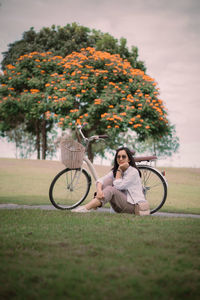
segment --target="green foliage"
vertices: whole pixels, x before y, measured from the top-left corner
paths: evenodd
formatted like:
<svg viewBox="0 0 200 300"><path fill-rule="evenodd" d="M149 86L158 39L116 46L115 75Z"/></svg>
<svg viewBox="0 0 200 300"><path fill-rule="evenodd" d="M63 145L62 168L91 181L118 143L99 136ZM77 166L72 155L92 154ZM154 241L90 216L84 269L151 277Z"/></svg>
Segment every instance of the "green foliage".
<svg viewBox="0 0 200 300"><path fill-rule="evenodd" d="M109 34L72 23L62 27L54 25L50 28L42 28L38 33L32 28L23 34L22 40L9 45L9 50L4 53L4 58L2 62L4 73L0 78L0 134L3 135L23 122L26 130L37 138L35 143L39 143L41 131L45 141L45 135L52 130L53 122L57 124L64 129L68 127L74 128L76 124L86 122L87 126L85 130L85 135L109 133L112 138L108 144L108 148L113 148L127 141L126 133L128 129L137 132L139 143L151 138L156 141L170 134L170 128L162 101L158 98L159 93L154 80L145 74L144 62L138 61L138 48L133 45L130 52L127 46L125 37L118 40ZM102 147L93 146L94 150L90 149L90 159L94 156L95 147L103 156L104 152ZM44 140L43 147L47 149ZM37 151L40 151L37 144Z"/></svg>
<svg viewBox="0 0 200 300"><path fill-rule="evenodd" d="M15 157L18 158L30 158L30 156L34 147L34 138L31 134L26 132L23 127L24 127L24 124L23 123L17 126L13 129L5 132L5 136L6 136L8 142L11 142L15 143L15 149L16 149L15 153Z"/></svg>
<svg viewBox="0 0 200 300"><path fill-rule="evenodd" d="M150 137L144 141L142 142L135 141L135 147L136 151L141 153L144 152L154 153L156 155L160 158L170 157L171 156L178 151L180 145L179 143L179 139L176 135L175 127L174 126L170 126L168 134L163 136L159 139L155 139L154 137Z"/></svg>
<svg viewBox="0 0 200 300"><path fill-rule="evenodd" d="M30 130L30 122L28 128L25 123L22 123L20 124L14 128L8 131L4 132L4 134L8 142L11 142L15 144L15 148L16 150L15 154L16 158L25 158L27 159L32 157L36 150L36 136L32 134L32 130ZM56 149L54 145L53 141L55 138L56 133L55 130L51 130L51 134L48 134L46 157L51 158L55 155Z"/></svg>
<svg viewBox="0 0 200 300"><path fill-rule="evenodd" d="M42 131L43 137L46 141L46 134L51 131L53 123L52 120L46 120L44 116L45 112L51 107L46 93L46 84L49 80L49 78L54 72L61 73L63 69L62 64L62 57L57 56L53 56L51 52L43 53L34 52L19 57L15 65L8 65L0 77L0 81L1 85L0 90L0 131L2 136L5 136L6 132L14 128L20 124L24 123L23 130L37 137L35 140L36 143L40 143L40 136ZM46 143L43 143L44 152L48 151ZM34 150L36 147L39 151L39 144L32 149Z"/></svg>
<svg viewBox="0 0 200 300"><path fill-rule="evenodd" d="M4 75L0 76L0 80L1 86L0 91L1 101L0 99L1 107L1 112L7 112L7 116L13 115L17 115L20 111L24 115L25 119L38 119L41 115L43 113L47 111L49 106L46 97L46 88L45 84L49 81L49 78L55 70L58 73L62 72L63 69L61 64L62 58L60 57L55 57L50 53L41 53L35 52L19 57L16 65L8 65L4 71ZM2 117L6 118L5 113Z"/></svg>
<svg viewBox="0 0 200 300"><path fill-rule="evenodd" d="M134 50L129 51L126 45L126 40L127 39L123 38L119 41L108 33L103 33L94 29L90 29L86 27L78 25L77 23L68 24L64 27L58 26L46 27L42 28L39 32L36 32L32 26L28 31L24 32L21 40L10 44L8 51L3 53L2 66L4 70L7 64L15 64L19 56L33 52L44 52L51 51L55 55L64 57L68 55L74 51L80 51L81 48L91 47L95 47L99 50L103 50L113 54L116 53L120 54L122 58L127 58L131 63L133 67L139 67L145 71L145 67L143 62L137 61L137 48L133 46Z"/></svg>
<svg viewBox="0 0 200 300"><path fill-rule="evenodd" d="M63 128L72 127L74 130L76 124L88 123L84 130L87 137L92 134L102 134L107 133L113 138L108 144L109 148L115 147L120 133L126 133L129 128L137 133L139 140L143 141L147 138L152 136L157 139L162 135L167 135L169 128L166 112L162 101L158 97L158 90L153 79L140 70L132 68L130 64L127 60L123 60L119 55L112 55L107 52L99 51L89 47L78 52L74 52L65 58L64 70L63 74L56 74L52 75L52 79L47 85L49 97L49 101L52 101L51 112L47 112L47 118L51 118L56 119L59 125Z"/></svg>

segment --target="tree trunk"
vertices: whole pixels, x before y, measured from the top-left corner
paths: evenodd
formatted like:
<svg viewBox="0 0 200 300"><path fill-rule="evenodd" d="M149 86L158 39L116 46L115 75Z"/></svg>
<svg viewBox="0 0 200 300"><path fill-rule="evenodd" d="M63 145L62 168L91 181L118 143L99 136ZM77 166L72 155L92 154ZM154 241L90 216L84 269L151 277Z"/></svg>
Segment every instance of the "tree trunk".
<svg viewBox="0 0 200 300"><path fill-rule="evenodd" d="M94 154L92 151L92 145L90 142L88 149L88 157L89 159L93 164Z"/></svg>
<svg viewBox="0 0 200 300"><path fill-rule="evenodd" d="M46 121L44 118L42 121L42 159L44 160L46 159L47 143L47 138L46 125Z"/></svg>
<svg viewBox="0 0 200 300"><path fill-rule="evenodd" d="M37 159L40 159L40 124L38 120L37 119L35 124L36 128L36 147L37 155Z"/></svg>

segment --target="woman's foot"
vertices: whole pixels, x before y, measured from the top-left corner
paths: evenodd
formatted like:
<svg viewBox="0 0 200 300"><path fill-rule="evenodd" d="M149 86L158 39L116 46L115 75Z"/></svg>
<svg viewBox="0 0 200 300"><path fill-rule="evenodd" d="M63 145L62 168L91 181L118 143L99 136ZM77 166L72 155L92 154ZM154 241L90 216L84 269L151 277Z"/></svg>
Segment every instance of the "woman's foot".
<svg viewBox="0 0 200 300"><path fill-rule="evenodd" d="M88 203L85 205L85 208L89 210L94 209L96 210L97 208L102 206L101 201L96 198L93 199Z"/></svg>
<svg viewBox="0 0 200 300"><path fill-rule="evenodd" d="M146 200L145 202L141 201L142 202L137 202L139 203L135 204L134 211L135 215L143 216L148 215L150 215L150 209L149 204Z"/></svg>
<svg viewBox="0 0 200 300"><path fill-rule="evenodd" d="M93 211L91 210L93 209L88 209L84 206L80 206L76 208L71 210L72 212L85 213Z"/></svg>

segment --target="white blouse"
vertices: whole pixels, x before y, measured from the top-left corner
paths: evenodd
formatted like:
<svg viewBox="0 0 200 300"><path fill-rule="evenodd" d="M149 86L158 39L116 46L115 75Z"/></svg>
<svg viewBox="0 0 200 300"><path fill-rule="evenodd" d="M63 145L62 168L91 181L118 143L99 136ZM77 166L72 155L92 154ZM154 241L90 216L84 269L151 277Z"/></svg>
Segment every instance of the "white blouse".
<svg viewBox="0 0 200 300"><path fill-rule="evenodd" d="M125 192L127 196L127 202L132 203L130 204L135 204L141 201L146 201L143 191L142 186L141 179L139 175L139 173L137 169L131 166L129 166L127 170L123 173L122 178L118 179L115 179L113 175L113 171L111 171L107 174L96 181L102 183L103 185L104 180L112 178L114 187L119 190L125 191Z"/></svg>

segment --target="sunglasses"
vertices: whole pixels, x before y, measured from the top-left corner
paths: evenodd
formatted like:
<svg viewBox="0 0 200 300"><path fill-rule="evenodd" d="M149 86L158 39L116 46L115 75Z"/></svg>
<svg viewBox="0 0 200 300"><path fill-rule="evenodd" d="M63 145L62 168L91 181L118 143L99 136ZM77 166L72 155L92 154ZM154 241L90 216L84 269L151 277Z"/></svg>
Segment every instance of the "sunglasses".
<svg viewBox="0 0 200 300"><path fill-rule="evenodd" d="M128 157L125 155L117 155L117 159L123 158L121 159L126 159Z"/></svg>

